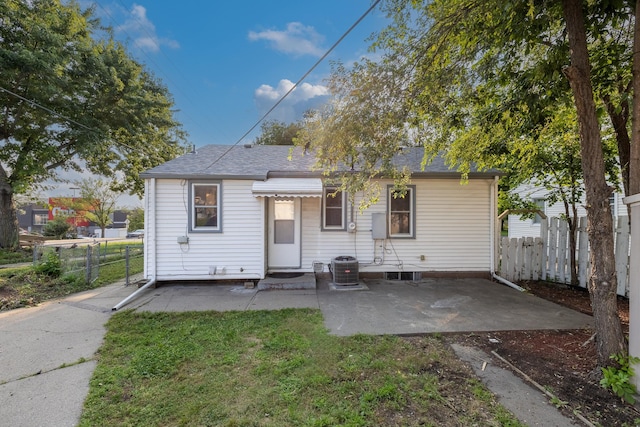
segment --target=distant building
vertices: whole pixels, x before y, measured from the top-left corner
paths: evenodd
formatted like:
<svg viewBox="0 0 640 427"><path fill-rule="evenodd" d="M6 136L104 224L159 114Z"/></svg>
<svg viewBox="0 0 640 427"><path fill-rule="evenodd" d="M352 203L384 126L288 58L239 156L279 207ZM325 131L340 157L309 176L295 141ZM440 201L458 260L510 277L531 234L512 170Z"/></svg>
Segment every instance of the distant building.
<svg viewBox="0 0 640 427"><path fill-rule="evenodd" d="M55 215L55 211L61 210L51 204L30 204L17 207L17 212L19 227L26 232L42 234L43 228ZM105 237L126 237L128 212L117 209L112 215L112 224L108 225L105 233ZM79 218L71 217L70 222L75 223L77 235L87 236L98 236L101 232L100 227L93 223Z"/></svg>
<svg viewBox="0 0 640 427"><path fill-rule="evenodd" d="M49 206L42 204L30 204L28 205L20 206L17 213L19 225L20 228L28 232L35 233L42 233L42 229L49 219Z"/></svg>
<svg viewBox="0 0 640 427"><path fill-rule="evenodd" d="M552 204L548 200L549 190L531 183L522 184L512 191L523 199L534 203L540 211L544 213L548 218L561 217L565 214L564 204L560 201ZM538 214L531 218L524 218L518 214L510 214L508 217L508 234L509 238L529 237L540 237L541 218ZM616 222L619 216L628 216L627 209L623 201L624 195L618 192L614 192L610 197L611 212ZM578 217L586 217L586 212L584 205L584 195L582 200L578 205Z"/></svg>

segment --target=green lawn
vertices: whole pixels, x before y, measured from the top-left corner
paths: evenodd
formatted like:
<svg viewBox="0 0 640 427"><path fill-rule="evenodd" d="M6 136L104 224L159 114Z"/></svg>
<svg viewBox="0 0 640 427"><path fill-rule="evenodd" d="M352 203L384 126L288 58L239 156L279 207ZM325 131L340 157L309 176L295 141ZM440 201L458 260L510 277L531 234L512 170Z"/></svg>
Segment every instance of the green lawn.
<svg viewBox="0 0 640 427"><path fill-rule="evenodd" d="M288 309L277 311L156 313L124 311L111 317L81 419L81 426L110 425L180 426L477 426L521 426L473 376L438 337L402 338L391 336L370 336L338 337L329 335L324 327L320 310Z"/></svg>

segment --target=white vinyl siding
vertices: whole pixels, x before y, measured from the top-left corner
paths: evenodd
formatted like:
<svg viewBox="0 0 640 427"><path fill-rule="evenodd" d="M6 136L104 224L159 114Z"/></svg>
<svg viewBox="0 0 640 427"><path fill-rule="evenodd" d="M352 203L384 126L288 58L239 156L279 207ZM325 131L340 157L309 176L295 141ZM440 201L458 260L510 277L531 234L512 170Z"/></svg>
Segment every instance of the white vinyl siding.
<svg viewBox="0 0 640 427"><path fill-rule="evenodd" d="M251 191L252 180L225 180L222 184L223 191L220 198L224 227L221 233L197 233L189 231L189 198L188 183L183 180L157 179L155 189L155 217L157 226L155 246L157 275L158 280L184 279L189 280L248 278L258 279L264 277L264 198L254 197ZM188 237L188 243L182 245L176 241L182 236ZM217 266L217 274L211 274Z"/></svg>
<svg viewBox="0 0 640 427"><path fill-rule="evenodd" d="M540 237L540 223L536 223L534 219L528 218L524 218L520 215L512 214L508 216L508 235L510 238L529 237ZM548 191L543 188L531 185L523 184L516 188L513 192L520 195L524 200L546 199ZM618 193L613 193L612 215L616 218L619 216L627 216L628 212L623 200L623 196ZM566 215L563 203L558 202L550 205L546 202L544 211L548 218L559 217ZM578 217L582 217L586 216L586 210L583 203L578 203Z"/></svg>
<svg viewBox="0 0 640 427"><path fill-rule="evenodd" d="M325 267L337 256L355 256L360 263L360 272L422 271L427 272L491 272L493 203L491 197L495 181L491 179L472 179L465 185L457 179L414 179L411 184L415 190L415 239L397 239L373 240L371 230L372 213L387 214L387 193L383 190L379 201L363 212L357 209L359 201L356 196L355 207L345 205L345 223L353 222L357 225L353 232L325 232L322 226L322 197L301 197L301 271L313 271L313 262L322 262ZM266 204L267 198L252 195L252 180L222 180L221 205L224 227L220 233L195 233L189 231L189 183L185 180L156 179L146 181L147 196L145 200L147 235L145 245L145 274L152 274L158 281L191 280L262 279L266 272ZM391 181L380 181L384 190ZM188 237L188 243L179 243L184 237Z"/></svg>
<svg viewBox="0 0 640 427"><path fill-rule="evenodd" d="M302 206L302 268L311 272L313 262L322 262L326 267L334 257L346 255L356 257L360 263L360 272L406 271L444 272L465 271L491 271L492 218L496 215L491 211L491 188L494 184L493 179L472 180L462 185L458 179L413 179L412 184L415 188L416 199L415 218L415 239L401 239L373 240L371 236L371 217L373 212L386 213L387 199L384 190L378 202L362 213L357 210L358 198L355 208L347 207L348 215L347 222L356 222L356 231L352 233L322 233L317 220L321 207L320 200L304 199ZM382 181L383 188L392 182Z"/></svg>

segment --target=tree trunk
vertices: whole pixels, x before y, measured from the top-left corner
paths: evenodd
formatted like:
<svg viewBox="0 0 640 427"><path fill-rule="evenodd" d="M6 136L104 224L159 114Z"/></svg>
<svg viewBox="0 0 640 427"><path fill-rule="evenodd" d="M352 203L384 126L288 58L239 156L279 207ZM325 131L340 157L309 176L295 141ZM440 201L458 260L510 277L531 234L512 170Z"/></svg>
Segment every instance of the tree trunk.
<svg viewBox="0 0 640 427"><path fill-rule="evenodd" d="M625 196L629 196L629 181L630 177L629 173L630 155L630 139L627 127L629 117L628 104L623 104L619 112L607 95L605 98L605 103L616 137L619 159L621 170L623 189Z"/></svg>
<svg viewBox="0 0 640 427"><path fill-rule="evenodd" d="M5 249L17 249L19 245L19 230L17 217L13 199L13 190L9 182L4 168L0 165L0 248Z"/></svg>
<svg viewBox="0 0 640 427"><path fill-rule="evenodd" d="M617 309L617 284L615 266L613 230L613 223L609 201L612 190L606 182L603 150L599 125L590 77L590 69L582 4L580 0L563 0L563 7L570 47L571 65L564 70L571 86L577 111L580 135L582 165L586 195L587 229L589 239L591 268L588 286L595 323L598 365L602 367L611 365L610 356L617 353L626 354L626 346Z"/></svg>

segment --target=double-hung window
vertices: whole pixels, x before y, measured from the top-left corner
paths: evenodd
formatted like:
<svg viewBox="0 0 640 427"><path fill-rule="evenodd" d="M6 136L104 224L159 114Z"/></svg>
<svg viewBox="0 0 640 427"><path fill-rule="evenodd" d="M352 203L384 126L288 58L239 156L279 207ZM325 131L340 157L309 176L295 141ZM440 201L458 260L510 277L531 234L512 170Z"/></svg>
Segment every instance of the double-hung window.
<svg viewBox="0 0 640 427"><path fill-rule="evenodd" d="M33 214L33 225L46 225L48 221L48 211L46 212L38 212L34 211Z"/></svg>
<svg viewBox="0 0 640 427"><path fill-rule="evenodd" d="M190 186L190 227L191 231L202 232L217 232L221 231L221 206L220 201L221 187L221 183L203 182L192 182Z"/></svg>
<svg viewBox="0 0 640 427"><path fill-rule="evenodd" d="M337 189L336 187L324 187L323 192L322 221L322 228L325 230L344 230L345 228L346 215L345 204L345 194Z"/></svg>
<svg viewBox="0 0 640 427"><path fill-rule="evenodd" d="M546 204L545 199L541 198L534 198L533 201L536 207L536 209L544 213L546 213L546 208L545 210ZM540 224L542 221L542 217L537 213L536 212L532 221L533 224Z"/></svg>
<svg viewBox="0 0 640 427"><path fill-rule="evenodd" d="M394 190L394 186L388 186L388 224L389 236L393 238L415 238L415 186L408 186L404 192Z"/></svg>

